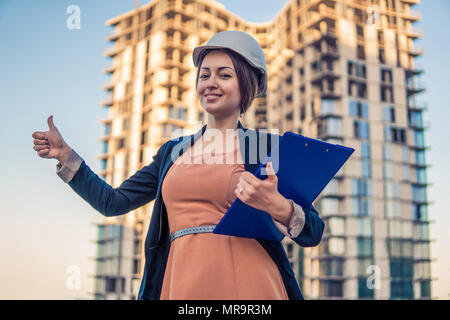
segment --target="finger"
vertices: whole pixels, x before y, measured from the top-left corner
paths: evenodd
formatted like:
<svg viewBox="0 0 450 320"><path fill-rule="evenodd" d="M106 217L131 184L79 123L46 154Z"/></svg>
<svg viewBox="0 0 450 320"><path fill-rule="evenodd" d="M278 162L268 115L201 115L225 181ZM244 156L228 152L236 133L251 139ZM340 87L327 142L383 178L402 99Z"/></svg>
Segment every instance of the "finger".
<svg viewBox="0 0 450 320"><path fill-rule="evenodd" d="M49 149L49 146L47 145L36 145L32 148L36 151L40 151L45 149Z"/></svg>
<svg viewBox="0 0 450 320"><path fill-rule="evenodd" d="M33 133L32 136L33 138L40 139L47 139L47 137L46 132L37 131Z"/></svg>
<svg viewBox="0 0 450 320"><path fill-rule="evenodd" d="M48 145L49 143L47 139L34 139L33 143L36 145L41 145L45 144Z"/></svg>
<svg viewBox="0 0 450 320"><path fill-rule="evenodd" d="M243 202L245 203L246 199L244 192L244 191L241 193L239 192L237 188L234 191L237 198L238 198Z"/></svg>
<svg viewBox="0 0 450 320"><path fill-rule="evenodd" d="M49 152L49 149L45 149L40 151L39 150L38 155L42 157L42 156L46 156Z"/></svg>
<svg viewBox="0 0 450 320"><path fill-rule="evenodd" d="M241 187L243 188L243 192L245 192L249 194L253 193L255 190L254 186L253 186L249 183L243 179L240 179L238 183L237 189L240 190L240 186Z"/></svg>
<svg viewBox="0 0 450 320"><path fill-rule="evenodd" d="M250 184L254 186L256 186L261 183L261 180L253 175L252 173L248 172L243 172L240 177L240 179L242 179L246 181Z"/></svg>

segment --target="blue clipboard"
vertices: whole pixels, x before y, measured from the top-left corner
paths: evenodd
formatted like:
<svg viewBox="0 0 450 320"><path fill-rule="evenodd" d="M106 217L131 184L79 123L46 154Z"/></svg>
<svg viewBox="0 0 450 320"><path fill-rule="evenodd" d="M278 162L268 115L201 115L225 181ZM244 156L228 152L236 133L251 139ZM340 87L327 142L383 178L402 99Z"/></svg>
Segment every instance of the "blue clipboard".
<svg viewBox="0 0 450 320"><path fill-rule="evenodd" d="M278 191L286 198L290 199L305 208L309 208L317 197L353 153L355 149L329 143L290 132L286 132L264 160L259 168L253 174L260 179L266 179L265 168L267 162L272 161L273 167L278 178ZM284 238L284 234L274 224L272 218L268 213L245 204L237 197L224 216L214 229L212 233L250 238L271 240L279 242Z"/></svg>

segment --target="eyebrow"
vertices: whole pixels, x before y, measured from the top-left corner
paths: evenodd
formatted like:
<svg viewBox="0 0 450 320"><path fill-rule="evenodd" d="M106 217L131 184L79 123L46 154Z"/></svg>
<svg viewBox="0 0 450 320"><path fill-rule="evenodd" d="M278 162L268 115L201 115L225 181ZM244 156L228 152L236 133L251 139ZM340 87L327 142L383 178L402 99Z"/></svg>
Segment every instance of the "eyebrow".
<svg viewBox="0 0 450 320"><path fill-rule="evenodd" d="M219 72L220 70L228 68L232 70L233 71L234 71L231 67L225 66L221 67L218 68ZM203 67L200 69L205 69L210 70L208 67Z"/></svg>

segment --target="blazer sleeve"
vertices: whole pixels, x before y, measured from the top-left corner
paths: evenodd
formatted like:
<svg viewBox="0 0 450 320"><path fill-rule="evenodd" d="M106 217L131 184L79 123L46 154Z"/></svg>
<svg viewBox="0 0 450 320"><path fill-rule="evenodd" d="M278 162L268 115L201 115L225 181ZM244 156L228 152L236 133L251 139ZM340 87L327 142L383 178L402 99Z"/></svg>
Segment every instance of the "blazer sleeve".
<svg viewBox="0 0 450 320"><path fill-rule="evenodd" d="M316 210L312 204L309 208L302 207L305 215L305 220L304 225L302 230L298 236L291 239L298 244L303 247L312 247L317 246L320 242L322 238L324 227L325 225L323 221Z"/></svg>
<svg viewBox="0 0 450 320"><path fill-rule="evenodd" d="M305 220L305 214L302 207L294 202L292 199L287 199L290 203L293 210L290 220L287 226L282 223L283 222L278 221L272 217L272 219L277 228L286 236L290 238L294 238L298 236L302 230L304 226Z"/></svg>
<svg viewBox="0 0 450 320"><path fill-rule="evenodd" d="M160 147L160 148L150 164L137 171L137 172L126 180L118 187L114 188L92 171L82 158L73 151L66 162L62 165L58 162L57 169L57 174L82 198L103 215L107 217L116 216L124 214L146 204L155 198L159 181L159 171L161 164L164 151L167 146L167 142Z"/></svg>

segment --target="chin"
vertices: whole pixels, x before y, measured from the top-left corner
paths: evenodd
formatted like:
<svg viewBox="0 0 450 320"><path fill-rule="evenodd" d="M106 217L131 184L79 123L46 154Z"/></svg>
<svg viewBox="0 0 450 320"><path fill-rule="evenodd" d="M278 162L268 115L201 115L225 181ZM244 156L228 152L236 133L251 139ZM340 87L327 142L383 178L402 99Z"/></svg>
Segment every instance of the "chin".
<svg viewBox="0 0 450 320"><path fill-rule="evenodd" d="M226 117L232 114L233 112L234 111L227 108L224 108L219 106L215 106L207 105L203 107L206 112L210 115L216 118Z"/></svg>

